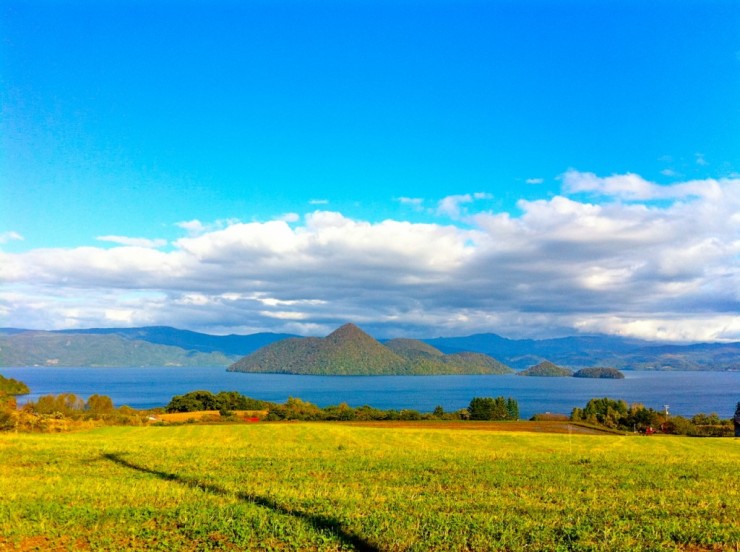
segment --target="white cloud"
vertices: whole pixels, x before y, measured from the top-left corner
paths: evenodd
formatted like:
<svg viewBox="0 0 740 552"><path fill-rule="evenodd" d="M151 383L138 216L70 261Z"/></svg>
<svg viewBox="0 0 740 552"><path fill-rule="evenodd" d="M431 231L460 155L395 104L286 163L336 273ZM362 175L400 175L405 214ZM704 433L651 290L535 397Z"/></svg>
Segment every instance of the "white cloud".
<svg viewBox="0 0 740 552"><path fill-rule="evenodd" d="M162 324L209 331L298 331L320 334L348 320L389 334L427 336L495 331L511 336L586 331L671 339L740 339L740 179L689 181L661 187L636 175L599 176L570 170L563 178L563 195L537 201L520 201L521 216L488 212L468 212L489 194L462 194L441 199L440 210L456 219L465 215L466 229L454 223L424 224L398 220L362 221L331 211L316 211L299 218L261 222L223 222L220 228L195 221L180 224L185 234L167 252L118 241L122 246L36 249L21 253L0 253L0 314L14 325L39 328L81 327L107 324L146 325ZM576 200L583 192L608 202Z"/></svg>
<svg viewBox="0 0 740 552"><path fill-rule="evenodd" d="M207 229L201 221L193 219L195 220L183 221L175 224L176 226L181 228L187 231L189 235L194 236L204 233Z"/></svg>
<svg viewBox="0 0 740 552"><path fill-rule="evenodd" d="M544 179L542 178L529 178L524 181L528 184L536 185L544 183Z"/></svg>
<svg viewBox="0 0 740 552"><path fill-rule="evenodd" d="M14 231L8 231L6 232L0 233L0 244L7 243L11 241L21 241L24 239L22 235Z"/></svg>
<svg viewBox="0 0 740 552"><path fill-rule="evenodd" d="M563 183L563 191L567 194L588 193L595 196L610 197L632 201L669 200L685 199L720 195L722 186L732 183L732 179L713 179L697 180L668 185L661 185L650 182L635 174L615 175L608 177L599 177L592 173L582 172L571 169L561 176Z"/></svg>
<svg viewBox="0 0 740 552"><path fill-rule="evenodd" d="M313 199L309 201L309 205L315 205L313 206L321 205L325 205L329 204L329 200L325 199Z"/></svg>
<svg viewBox="0 0 740 552"><path fill-rule="evenodd" d="M277 220L283 221L288 223L292 223L297 222L300 220L300 215L296 213L286 213L278 218Z"/></svg>
<svg viewBox="0 0 740 552"><path fill-rule="evenodd" d="M491 194L479 192L472 194L451 195L439 200L437 208L437 214L448 217L454 220L460 219L464 215L468 213L462 205L473 203L474 201L488 199L492 198Z"/></svg>
<svg viewBox="0 0 740 552"><path fill-rule="evenodd" d="M104 236L98 236L96 240L110 242L125 246L147 248L158 248L167 245L167 241L163 239L158 239L136 238L123 236L109 235Z"/></svg>
<svg viewBox="0 0 740 552"><path fill-rule="evenodd" d="M411 206L414 210L421 211L423 208L424 199L420 198L400 197L395 200L404 205Z"/></svg>

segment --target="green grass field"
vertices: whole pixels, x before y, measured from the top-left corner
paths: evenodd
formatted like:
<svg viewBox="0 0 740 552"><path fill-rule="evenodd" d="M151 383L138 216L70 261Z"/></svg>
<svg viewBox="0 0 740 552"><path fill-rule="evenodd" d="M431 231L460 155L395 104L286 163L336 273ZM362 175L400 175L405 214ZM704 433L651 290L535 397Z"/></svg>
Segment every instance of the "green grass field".
<svg viewBox="0 0 740 552"><path fill-rule="evenodd" d="M110 427L68 434L0 434L0 550L684 550L737 550L740 539L740 442L732 439L566 435L397 427L361 427L332 423L283 423L242 425L190 425L163 427Z"/></svg>

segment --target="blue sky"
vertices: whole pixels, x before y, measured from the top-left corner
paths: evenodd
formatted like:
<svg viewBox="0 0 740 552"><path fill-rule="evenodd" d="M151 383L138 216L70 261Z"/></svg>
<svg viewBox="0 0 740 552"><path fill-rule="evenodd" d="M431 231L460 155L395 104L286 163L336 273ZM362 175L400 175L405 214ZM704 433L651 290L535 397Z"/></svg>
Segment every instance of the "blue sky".
<svg viewBox="0 0 740 552"><path fill-rule="evenodd" d="M348 319L381 333L431 335L494 331L515 336L540 336L595 331L664 339L740 339L737 212L740 147L740 4L733 2L447 2L443 1L67 2L9 0L0 7L0 249L5 265L0 310L5 325L51 328L164 323L211 332L275 330L319 334ZM689 250L696 255L683 261L701 266L687 272L670 265ZM260 270L241 278L235 268L251 258ZM390 256L391 240L408 247ZM376 266L388 280L369 278ZM429 269L420 275L412 260Z"/></svg>

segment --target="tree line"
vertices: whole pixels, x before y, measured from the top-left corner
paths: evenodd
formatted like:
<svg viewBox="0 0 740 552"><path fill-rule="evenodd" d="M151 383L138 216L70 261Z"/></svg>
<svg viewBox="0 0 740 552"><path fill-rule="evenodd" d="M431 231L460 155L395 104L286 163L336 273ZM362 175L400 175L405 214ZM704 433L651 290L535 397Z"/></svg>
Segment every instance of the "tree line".
<svg viewBox="0 0 740 552"><path fill-rule="evenodd" d="M352 407L345 403L325 407L321 407L301 399L292 397L282 404L263 401L246 397L237 392L222 392L215 394L208 391L195 391L182 395L174 396L165 408L165 412L176 412L219 411L222 416L230 416L235 411L261 411L265 413L263 419L270 421L281 420L328 421L415 420L519 420L519 406L514 398L495 397L474 397L467 408L447 413L441 406L437 406L431 413L423 413L415 409L383 410L368 406Z"/></svg>
<svg viewBox="0 0 740 552"><path fill-rule="evenodd" d="M638 403L629 405L623 400L605 398L592 398L584 408L574 408L570 416L571 420L588 423L622 431L642 433L660 432L670 434L694 436L731 436L733 431L733 422L729 419L722 419L715 413L708 414L700 413L690 418L674 415L668 415Z"/></svg>
<svg viewBox="0 0 740 552"><path fill-rule="evenodd" d="M125 406L115 407L109 396L95 394L84 400L72 393L64 393L56 395L44 395L36 401L30 401L18 409L15 398L8 395L0 396L0 431L5 430L33 431L46 432L63 431L79 427L90 427L103 424L118 425L141 425L147 421L148 413Z"/></svg>

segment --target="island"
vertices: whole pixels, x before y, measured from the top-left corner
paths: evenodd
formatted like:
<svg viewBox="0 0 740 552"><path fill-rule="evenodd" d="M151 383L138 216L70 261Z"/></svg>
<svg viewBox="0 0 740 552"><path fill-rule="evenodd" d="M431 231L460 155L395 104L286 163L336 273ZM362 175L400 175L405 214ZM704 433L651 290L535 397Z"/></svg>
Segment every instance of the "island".
<svg viewBox="0 0 740 552"><path fill-rule="evenodd" d="M522 371L517 374L521 376L542 377L570 377L574 375L571 370L557 365L549 361L543 361L538 364Z"/></svg>
<svg viewBox="0 0 740 552"><path fill-rule="evenodd" d="M594 367L592 368L585 368L577 371L574 375L574 377L585 378L620 379L624 379L624 374L617 369L613 368Z"/></svg>
<svg viewBox="0 0 740 552"><path fill-rule="evenodd" d="M288 338L274 342L242 358L226 369L232 372L244 372L277 373L307 375L436 375L459 374L506 374L514 372L511 368L484 353L462 352L447 354L422 341L410 339L392 339L384 344L378 341L353 324L345 324L326 337Z"/></svg>

